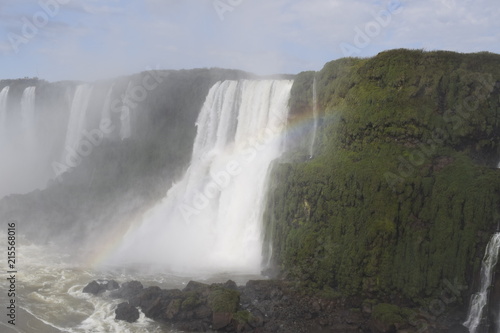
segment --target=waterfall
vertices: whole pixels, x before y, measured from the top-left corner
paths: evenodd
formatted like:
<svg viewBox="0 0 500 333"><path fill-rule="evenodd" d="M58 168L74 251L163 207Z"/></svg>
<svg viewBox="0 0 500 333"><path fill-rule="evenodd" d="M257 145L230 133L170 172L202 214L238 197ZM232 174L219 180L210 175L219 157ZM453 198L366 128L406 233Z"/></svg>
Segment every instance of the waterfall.
<svg viewBox="0 0 500 333"><path fill-rule="evenodd" d="M26 87L22 95L21 102L22 126L26 143L28 148L34 148L36 138L35 135L35 90L36 86Z"/></svg>
<svg viewBox="0 0 500 333"><path fill-rule="evenodd" d="M488 243L482 263L480 275L481 275L480 286L480 291L472 295L469 312L466 320L463 325L468 328L470 333L476 333L478 328L483 321L483 317L488 315L485 312L488 306L488 302L489 292L493 277L493 272L498 259L500 244L500 232L494 234Z"/></svg>
<svg viewBox="0 0 500 333"><path fill-rule="evenodd" d="M132 85L132 81L130 81L127 87L122 108L121 107L120 120L121 124L120 129L120 138L123 140L130 137L131 133L130 112L130 108L125 101L126 100L130 97Z"/></svg>
<svg viewBox="0 0 500 333"><path fill-rule="evenodd" d="M313 118L314 118L312 134L311 141L309 149L309 158L312 158L314 153L314 147L316 138L318 123L318 119L317 98L317 89L316 85L317 85L316 77L314 77L313 82L313 89L312 87L313 93Z"/></svg>
<svg viewBox="0 0 500 333"><path fill-rule="evenodd" d="M4 135L7 128L6 123L7 119L7 103L9 88L9 86L5 86L0 92L0 140L2 135Z"/></svg>
<svg viewBox="0 0 500 333"><path fill-rule="evenodd" d="M77 149L84 132L86 123L86 113L92 91L92 86L87 84L82 84L77 87L72 101L66 135L63 157L62 161L66 161L66 157L73 151Z"/></svg>
<svg viewBox="0 0 500 333"><path fill-rule="evenodd" d="M260 273L262 254L262 220L269 167L272 161L281 155L283 148L281 137L288 113L287 107L292 81L284 80L273 80L251 81L220 81L210 89L196 123L197 133L193 147L191 163L183 178L168 191L166 197L143 217L139 227L130 229L123 245L111 261L149 263L178 272L223 271Z"/></svg>
<svg viewBox="0 0 500 333"><path fill-rule="evenodd" d="M103 122L109 121L111 124L111 98L114 86L114 84L112 84L108 91L106 95L101 114L101 118L100 122L101 126L99 127L102 127ZM106 136L108 134L104 133L102 133Z"/></svg>

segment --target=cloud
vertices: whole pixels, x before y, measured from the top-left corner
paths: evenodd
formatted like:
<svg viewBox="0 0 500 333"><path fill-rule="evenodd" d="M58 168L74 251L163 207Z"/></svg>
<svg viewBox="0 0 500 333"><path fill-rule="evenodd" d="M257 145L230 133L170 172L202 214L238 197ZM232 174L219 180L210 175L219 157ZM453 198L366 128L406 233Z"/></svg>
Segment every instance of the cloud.
<svg viewBox="0 0 500 333"><path fill-rule="evenodd" d="M321 68L325 62L342 57L341 43L353 43L357 29L365 29L377 13L387 8L392 0L269 0L236 1L220 0L231 6L223 15L222 21L213 0L73 0L60 8L60 12L22 49L23 57L4 57L4 63L12 78L25 67L25 59L39 64L47 79L90 78L115 73L125 74L143 70L147 66L155 67L158 63L162 68L227 67L262 73L284 72L295 73L305 70ZM445 49L466 52L485 50L500 52L500 9L495 0L426 0L412 1L402 0L403 12L392 16L390 24L382 28L366 47L360 48L358 56L370 56L386 49L403 47L433 49ZM1 2L0 31L5 37L8 31L20 31L22 16L31 17L41 7L31 0L20 0L15 2ZM4 38L0 43L0 51L7 49L8 41Z"/></svg>

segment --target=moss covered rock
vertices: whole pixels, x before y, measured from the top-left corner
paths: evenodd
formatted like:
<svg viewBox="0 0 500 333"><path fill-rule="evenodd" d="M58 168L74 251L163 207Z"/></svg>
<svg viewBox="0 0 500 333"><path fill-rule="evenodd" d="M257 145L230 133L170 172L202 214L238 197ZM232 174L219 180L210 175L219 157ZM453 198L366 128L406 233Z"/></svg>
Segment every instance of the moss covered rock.
<svg viewBox="0 0 500 333"><path fill-rule="evenodd" d="M268 253L289 278L298 279L317 289L331 288L345 295L363 294L373 298L390 300L394 295L414 302L438 294L447 280L471 286L474 272L478 271L486 243L500 220L500 171L495 168L500 156L500 57L490 53L471 54L395 50L382 53L371 59L343 59L329 63L318 73L302 72L295 81L290 104L293 115L311 111L304 104L312 98L312 78L316 76L321 120L316 139L317 148L313 159L297 147L276 164L273 171L265 220L266 236L264 249L273 248Z"/></svg>

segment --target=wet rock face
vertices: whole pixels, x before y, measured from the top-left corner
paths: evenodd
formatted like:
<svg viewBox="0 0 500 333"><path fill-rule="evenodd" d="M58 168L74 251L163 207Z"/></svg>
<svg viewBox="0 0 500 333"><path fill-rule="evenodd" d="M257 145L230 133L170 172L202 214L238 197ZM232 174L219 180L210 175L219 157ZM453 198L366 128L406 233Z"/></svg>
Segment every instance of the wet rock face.
<svg viewBox="0 0 500 333"><path fill-rule="evenodd" d="M91 282L86 286L85 286L82 292L85 293L89 293L95 295L108 291L119 289L119 285L116 281L112 280L103 280L97 281L95 280Z"/></svg>
<svg viewBox="0 0 500 333"><path fill-rule="evenodd" d="M123 302L118 305L115 311L115 319L119 320L123 320L128 322L131 323L135 322L139 317L139 312L137 308L131 305L127 302Z"/></svg>
<svg viewBox="0 0 500 333"><path fill-rule="evenodd" d="M299 287L295 283L278 280L249 281L245 286L237 286L232 280L222 284L206 284L192 281L182 290L175 289L167 290L153 286L144 288L140 282L134 281L123 283L122 287L110 293L108 297L120 297L127 301L118 305L115 311L115 319L133 322L139 318L139 309L148 318L171 325L179 330L190 332L213 332L286 333L335 332L350 333L369 332L373 333L408 332L416 332L417 328L400 322L401 308L390 305L371 305L359 298L328 297L314 296ZM461 331L446 331L464 316L460 316L446 323L432 323L432 326L441 328L430 332L437 333ZM91 288L96 288L95 283L90 283Z"/></svg>
<svg viewBox="0 0 500 333"><path fill-rule="evenodd" d="M137 281L129 281L129 282L122 283L124 284L119 289L112 292L110 296L117 298L122 298L127 299L132 297L139 293L143 288L143 286L141 282Z"/></svg>

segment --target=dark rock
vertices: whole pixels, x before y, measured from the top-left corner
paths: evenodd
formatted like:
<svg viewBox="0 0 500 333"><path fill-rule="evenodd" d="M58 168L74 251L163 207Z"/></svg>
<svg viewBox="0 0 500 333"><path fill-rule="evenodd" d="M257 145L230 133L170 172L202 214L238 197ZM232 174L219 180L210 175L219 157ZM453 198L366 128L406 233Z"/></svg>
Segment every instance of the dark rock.
<svg viewBox="0 0 500 333"><path fill-rule="evenodd" d="M238 287L234 281L230 280L229 280L223 284L222 287L227 289L234 290L238 290Z"/></svg>
<svg viewBox="0 0 500 333"><path fill-rule="evenodd" d="M160 295L162 290L158 287L154 286L146 288L140 290L131 297L129 297L129 300L132 305L144 308L148 308L152 306L153 302L154 302L158 299Z"/></svg>
<svg viewBox="0 0 500 333"><path fill-rule="evenodd" d="M129 302L134 306L140 307L144 313L148 318L157 319L161 318L165 313L170 300L167 296L165 291L156 286L146 288L140 291L133 297L129 298Z"/></svg>
<svg viewBox="0 0 500 333"><path fill-rule="evenodd" d="M381 333L394 333L396 332L396 328L394 324L392 323L387 323L380 320L374 319L372 318L371 324L371 328L372 332Z"/></svg>
<svg viewBox="0 0 500 333"><path fill-rule="evenodd" d="M453 326L446 332L451 333L469 333L469 330L462 325L461 324L457 324Z"/></svg>
<svg viewBox="0 0 500 333"><path fill-rule="evenodd" d="M274 279L280 276L281 273L279 267L278 267L272 266L274 267L269 267L265 269L262 271L261 272L262 275L271 279Z"/></svg>
<svg viewBox="0 0 500 333"><path fill-rule="evenodd" d="M224 328L228 326L231 322L233 317L231 313L223 312L216 312L218 313L213 313L212 320L212 328L215 330L219 330Z"/></svg>
<svg viewBox="0 0 500 333"><path fill-rule="evenodd" d="M174 319L179 312L181 307L182 300L180 299L174 299L170 301L165 312L165 317L169 320L170 320Z"/></svg>
<svg viewBox="0 0 500 333"><path fill-rule="evenodd" d="M89 293L95 295L99 294L98 293L103 291L102 288L102 287L98 282L94 280L95 281L90 282L88 285L84 287L82 292L85 293Z"/></svg>
<svg viewBox="0 0 500 333"><path fill-rule="evenodd" d="M194 310L194 317L198 319L210 318L211 314L212 316L212 311L209 307L205 305L201 305Z"/></svg>
<svg viewBox="0 0 500 333"><path fill-rule="evenodd" d="M251 316L248 322L250 326L254 328L261 327L264 325L264 319L260 316Z"/></svg>
<svg viewBox="0 0 500 333"><path fill-rule="evenodd" d="M128 299L138 294L143 288L143 286L141 282L137 281L131 281L122 284L121 288L114 290L111 294L112 297Z"/></svg>
<svg viewBox="0 0 500 333"><path fill-rule="evenodd" d="M131 323L135 322L139 317L139 312L136 307L135 307L131 305L127 302L124 302L119 304L115 310L115 319L118 320L123 320L128 322Z"/></svg>
<svg viewBox="0 0 500 333"><path fill-rule="evenodd" d="M119 283L114 280L111 280L107 281L106 285L106 289L112 291L110 290L115 290L120 288Z"/></svg>
<svg viewBox="0 0 500 333"><path fill-rule="evenodd" d="M112 280L107 280L97 281L95 280L91 282L85 287L84 288L82 292L85 293L89 293L95 295L110 290L114 290L119 288L119 284L116 281Z"/></svg>
<svg viewBox="0 0 500 333"><path fill-rule="evenodd" d="M189 332L204 332L209 330L209 328L208 324L203 322L204 321L200 321L194 320L196 321L191 321L183 322L179 323L176 325L179 330Z"/></svg>
<svg viewBox="0 0 500 333"><path fill-rule="evenodd" d="M194 281L189 281L185 288L184 287L183 292L195 291L200 292L204 292L208 290L210 286L206 284Z"/></svg>

